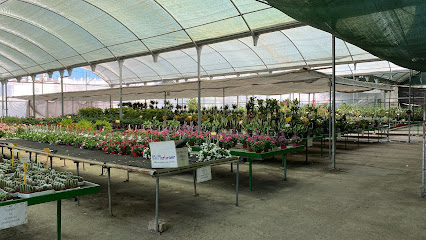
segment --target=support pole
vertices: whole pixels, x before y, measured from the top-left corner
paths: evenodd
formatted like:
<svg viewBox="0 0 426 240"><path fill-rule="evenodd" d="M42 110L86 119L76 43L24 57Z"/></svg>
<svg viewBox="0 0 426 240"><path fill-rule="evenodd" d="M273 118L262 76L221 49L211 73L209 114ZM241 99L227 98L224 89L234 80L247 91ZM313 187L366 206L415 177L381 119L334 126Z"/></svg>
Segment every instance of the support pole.
<svg viewBox="0 0 426 240"><path fill-rule="evenodd" d="M411 113L412 109L411 104L411 91L412 81L411 83L412 77L412 70L410 70L409 85L409 97L408 95L409 101L409 113L410 111L408 118L408 141L410 144L411 140Z"/></svg>
<svg viewBox="0 0 426 240"><path fill-rule="evenodd" d="M165 90L164 95L164 113L163 126L163 130L166 126L167 113L166 104L167 97L167 93Z"/></svg>
<svg viewBox="0 0 426 240"><path fill-rule="evenodd" d="M111 188L111 184L110 169L111 168L107 167L108 184L108 195L109 211L110 217L113 217L112 209L112 205Z"/></svg>
<svg viewBox="0 0 426 240"><path fill-rule="evenodd" d="M335 120L336 122L335 115L336 96L335 91L336 93L335 83L336 85L336 57L335 40L335 36L333 36L332 39L332 57L333 61L332 66L332 168L335 169L335 164L336 144L336 136L335 138L336 131Z"/></svg>
<svg viewBox="0 0 426 240"><path fill-rule="evenodd" d="M36 110L35 95L35 81L36 75L33 75L31 76L32 80L32 85L33 97L32 95L33 99L33 115L35 119L36 117Z"/></svg>
<svg viewBox="0 0 426 240"><path fill-rule="evenodd" d="M329 158L331 161L331 153L332 131L332 123L331 108L332 86L331 80L330 78L329 85L329 109L329 132L328 136L329 144L328 142L329 154Z"/></svg>
<svg viewBox="0 0 426 240"><path fill-rule="evenodd" d="M197 54L197 62L198 80L198 105L197 110L198 108L197 129L199 131L201 131L201 78L200 80L201 76L201 54L202 46L196 46Z"/></svg>
<svg viewBox="0 0 426 240"><path fill-rule="evenodd" d="M57 200L57 240L60 240L61 238L61 200Z"/></svg>
<svg viewBox="0 0 426 240"><path fill-rule="evenodd" d="M388 126L387 131L387 139L389 143L390 140L390 118L391 102L391 93L389 90L388 107L387 122Z"/></svg>
<svg viewBox="0 0 426 240"><path fill-rule="evenodd" d="M238 202L239 186L239 160L237 161L237 165L236 180L236 206L240 205L239 204Z"/></svg>
<svg viewBox="0 0 426 240"><path fill-rule="evenodd" d="M5 116L4 111L4 82L2 79L1 83L2 87L2 117Z"/></svg>
<svg viewBox="0 0 426 240"><path fill-rule="evenodd" d="M123 60L119 60L118 62L119 66L119 75L120 85L120 89L119 96L120 94L119 101L119 118L122 119L122 79L123 81L122 76Z"/></svg>
<svg viewBox="0 0 426 240"><path fill-rule="evenodd" d="M76 164L76 170L77 176L80 176L79 171L79 162L75 162ZM81 198L77 197L77 204L79 207L80 203L80 199ZM64 162L65 164L65 159Z"/></svg>
<svg viewBox="0 0 426 240"><path fill-rule="evenodd" d="M64 70L60 70L60 74L61 82L60 81L61 87L61 116L64 117L64 99L63 84L64 74Z"/></svg>
<svg viewBox="0 0 426 240"><path fill-rule="evenodd" d="M197 175L195 168L193 171L193 177L194 191L194 195L195 197L198 196L197 191L196 185Z"/></svg>
<svg viewBox="0 0 426 240"><path fill-rule="evenodd" d="M8 93L7 82L8 82L6 79L4 86L5 84L5 108L6 116L8 116Z"/></svg>
<svg viewBox="0 0 426 240"><path fill-rule="evenodd" d="M237 111L239 108L239 96L237 96L237 101L236 103L237 107Z"/></svg>
<svg viewBox="0 0 426 240"><path fill-rule="evenodd" d="M422 141L423 145L422 150L422 178L421 193L421 197L424 197L426 193L425 192L425 176L426 168L425 163L426 159L425 148L426 141L425 137L426 129L426 95L424 95L423 112L423 132Z"/></svg>
<svg viewBox="0 0 426 240"><path fill-rule="evenodd" d="M223 101L222 108L224 114L225 108L225 88L223 88L222 91L222 99Z"/></svg>
<svg viewBox="0 0 426 240"><path fill-rule="evenodd" d="M155 232L159 233L159 223L158 225L159 220L159 216L158 212L159 206L159 177L156 177L156 192L155 209Z"/></svg>

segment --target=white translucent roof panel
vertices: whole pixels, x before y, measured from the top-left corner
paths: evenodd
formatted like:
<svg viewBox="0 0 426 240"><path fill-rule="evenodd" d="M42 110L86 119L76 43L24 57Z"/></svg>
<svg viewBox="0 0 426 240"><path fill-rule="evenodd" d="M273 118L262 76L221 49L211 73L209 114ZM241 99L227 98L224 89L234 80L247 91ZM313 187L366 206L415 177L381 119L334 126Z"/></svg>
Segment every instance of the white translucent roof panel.
<svg viewBox="0 0 426 240"><path fill-rule="evenodd" d="M394 64L387 61L375 61L373 62L365 62L357 63L355 68L355 64L344 64L336 66L336 74L343 76L350 76L354 75L355 76L371 74L377 74L381 73L384 74L388 73L389 74L399 72L408 72L409 70ZM328 69L319 70L317 71L324 73L329 74L333 73L331 67L326 68Z"/></svg>
<svg viewBox="0 0 426 240"><path fill-rule="evenodd" d="M0 73L0 78L13 78L21 74L31 74L114 61L114 60L148 55L201 45L288 28L298 23L293 19L271 7L253 0L205 0L201 1L185 0L126 0L122 1L108 0L57 0L53 1L39 0L5 0L0 3L0 43L17 42L13 48L18 51L4 55L0 64L7 71ZM16 41L11 38L20 39ZM146 78L137 76L141 79Z"/></svg>
<svg viewBox="0 0 426 240"><path fill-rule="evenodd" d="M228 75L241 75L249 73L257 73L296 69L307 67L329 66L332 60L331 51L331 45L332 35L308 26L303 26L294 28L261 34L255 47L252 36L212 44L204 45L201 52L201 77L216 77ZM197 78L197 52L195 47L161 53L156 64L151 56L144 56L124 61L124 66L136 74L124 77L123 82L128 83L176 79ZM339 71L352 74L349 64L381 60L367 52L336 38L336 63L346 68ZM110 85L119 85L119 79L115 74L113 78L105 79ZM113 64L118 68L117 62L108 64ZM372 64L373 69L378 67ZM134 61L144 63L139 64Z"/></svg>

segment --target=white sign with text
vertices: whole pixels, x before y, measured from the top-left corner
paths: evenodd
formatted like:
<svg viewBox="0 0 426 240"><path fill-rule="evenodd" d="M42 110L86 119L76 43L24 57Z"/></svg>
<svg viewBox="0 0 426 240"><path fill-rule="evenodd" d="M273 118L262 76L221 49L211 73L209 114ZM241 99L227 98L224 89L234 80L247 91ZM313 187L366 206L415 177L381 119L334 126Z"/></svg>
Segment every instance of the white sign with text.
<svg viewBox="0 0 426 240"><path fill-rule="evenodd" d="M308 147L312 147L313 145L313 138L312 137L308 137L307 142Z"/></svg>
<svg viewBox="0 0 426 240"><path fill-rule="evenodd" d="M161 142L150 142L149 144L151 152L151 164L152 168L175 168L189 165L188 151L188 147L179 148L175 148L175 141L163 141Z"/></svg>
<svg viewBox="0 0 426 240"><path fill-rule="evenodd" d="M27 214L27 210L28 206L27 202L23 202L21 203L13 204L5 206L1 206L0 209L0 230L9 228L24 224L28 222Z"/></svg>
<svg viewBox="0 0 426 240"><path fill-rule="evenodd" d="M198 168L196 173L197 175L197 183L199 183L211 180L212 179L211 166L206 166L204 167Z"/></svg>

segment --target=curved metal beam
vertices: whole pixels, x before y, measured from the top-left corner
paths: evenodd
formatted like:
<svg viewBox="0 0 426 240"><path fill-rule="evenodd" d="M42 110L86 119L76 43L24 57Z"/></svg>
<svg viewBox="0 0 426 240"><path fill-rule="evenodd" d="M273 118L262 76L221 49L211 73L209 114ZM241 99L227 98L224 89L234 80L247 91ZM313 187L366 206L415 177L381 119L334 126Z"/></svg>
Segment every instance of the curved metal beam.
<svg viewBox="0 0 426 240"><path fill-rule="evenodd" d="M246 20L241 12L234 2L235 1L231 0L230 1L234 7L237 11L240 17L241 17L248 29L251 33L253 37L255 36L253 31Z"/></svg>
<svg viewBox="0 0 426 240"><path fill-rule="evenodd" d="M56 57L55 57L51 54L45 49L41 47L41 46L27 38L26 38L23 36L17 35L17 34L13 32L8 30L9 29L5 29L0 26L0 31L2 31L12 35L29 43L35 46L47 54L51 57L57 62L65 68L65 64L64 66L60 61L58 61Z"/></svg>
<svg viewBox="0 0 426 240"><path fill-rule="evenodd" d="M156 3L178 24L188 37L191 40L195 47L198 47L197 43L196 43L186 30L176 18L162 5L157 1L159 0L154 0L155 4Z"/></svg>
<svg viewBox="0 0 426 240"><path fill-rule="evenodd" d="M58 39L58 40L66 45L76 53L76 55L79 55L87 64L91 64L83 56L70 45L60 38L54 34L38 26L34 25L31 23L25 20L21 19L11 16L0 13L0 15L5 16L3 17L11 18L11 19L25 23L39 29L44 32L52 36L56 39Z"/></svg>
<svg viewBox="0 0 426 240"><path fill-rule="evenodd" d="M13 74L6 68L1 64L0 63L0 67L4 69L5 71L6 69L6 73L7 72L12 76L14 77L12 78L16 78L17 77ZM6 77L4 80L8 81L7 80Z"/></svg>
<svg viewBox="0 0 426 240"><path fill-rule="evenodd" d="M125 66L124 61L123 64L123 68L125 68L130 72L132 73L136 76L137 80L138 78L141 82L142 80L134 71L129 68L130 67Z"/></svg>
<svg viewBox="0 0 426 240"><path fill-rule="evenodd" d="M0 56L1 56L6 59L8 60L17 66L22 70L28 74L29 75L31 74L19 64L15 61L10 58L10 57L5 55L0 52Z"/></svg>
<svg viewBox="0 0 426 240"><path fill-rule="evenodd" d="M138 59L140 58L135 58L131 59L128 60L134 60L139 63L147 67L153 71L160 79L162 82L163 78L157 73L159 72L156 71L151 67L145 63L140 60Z"/></svg>
<svg viewBox="0 0 426 240"><path fill-rule="evenodd" d="M260 60L268 71L269 71L269 69L265 62L263 60L257 53L258 52L256 52L249 46L245 43L243 42L239 39L237 40L243 44L253 52Z"/></svg>
<svg viewBox="0 0 426 240"><path fill-rule="evenodd" d="M19 53L20 54L21 54L27 58L34 63L35 63L35 65L40 67L41 69L45 70L47 69L45 69L39 64L34 60L26 54L17 49L9 44L5 42L0 39L0 45L2 45L11 49Z"/></svg>
<svg viewBox="0 0 426 240"><path fill-rule="evenodd" d="M160 56L158 57L162 59L169 64L171 65L169 66L171 66L183 77L181 78L185 78L181 72L171 63L165 58Z"/></svg>
<svg viewBox="0 0 426 240"><path fill-rule="evenodd" d="M236 74L237 73L235 69L231 63L218 51L210 45L205 45L212 49L224 59L229 65L233 70Z"/></svg>
<svg viewBox="0 0 426 240"><path fill-rule="evenodd" d="M153 54L152 50L143 42L141 38L140 38L131 30L124 24L115 17L108 12L100 8L93 4L88 2L89 1L84 0L83 1L92 6L98 9L104 13L112 18L120 24L125 28L141 42L151 54Z"/></svg>
<svg viewBox="0 0 426 240"><path fill-rule="evenodd" d="M34 3L35 2L27 2L19 0L18 1L35 6L36 7L43 9L51 13L61 17L64 19L65 19L73 24L79 28L84 31L91 36L109 51L113 57L117 57L107 48L107 46L102 42L95 36L90 32L80 25L68 18L55 12L50 9L39 5ZM85 60L87 61L86 58ZM34 26L36 26L35 24Z"/></svg>
<svg viewBox="0 0 426 240"><path fill-rule="evenodd" d="M306 66L310 66L307 64L307 62L299 49L296 45L283 31L278 31L280 32L290 41L299 53L305 63Z"/></svg>
<svg viewBox="0 0 426 240"><path fill-rule="evenodd" d="M119 77L119 76L111 70L108 68L102 65L98 65L104 69L100 71L98 70L97 69L94 73L98 75L104 75L104 76L106 75L102 72L106 71L110 72L112 75L116 76L117 80ZM107 82L110 86L112 85L112 81L109 77L105 77L103 78L105 82Z"/></svg>
<svg viewBox="0 0 426 240"><path fill-rule="evenodd" d="M198 60L196 60L191 56L182 50L179 50L189 57L197 64L198 64L197 61ZM210 76L208 72L201 66L201 63L200 65L201 69L205 72L207 76Z"/></svg>

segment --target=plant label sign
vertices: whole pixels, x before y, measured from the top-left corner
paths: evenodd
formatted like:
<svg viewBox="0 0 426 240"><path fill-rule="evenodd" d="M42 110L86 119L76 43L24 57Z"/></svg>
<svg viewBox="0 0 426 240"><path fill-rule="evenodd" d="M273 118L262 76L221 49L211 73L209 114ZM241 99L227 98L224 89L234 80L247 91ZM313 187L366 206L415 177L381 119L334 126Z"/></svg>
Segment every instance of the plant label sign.
<svg viewBox="0 0 426 240"><path fill-rule="evenodd" d="M211 180L212 179L211 166L206 166L204 167L198 168L196 173L197 175L197 183L199 183Z"/></svg>
<svg viewBox="0 0 426 240"><path fill-rule="evenodd" d="M151 164L152 168L175 168L189 165L188 152L188 147L179 148L175 148L175 141L163 141L161 142L150 142L149 144L151 152Z"/></svg>
<svg viewBox="0 0 426 240"><path fill-rule="evenodd" d="M28 158L21 158L21 163L30 163L30 159Z"/></svg>
<svg viewBox="0 0 426 240"><path fill-rule="evenodd" d="M27 202L20 202L22 203L13 204L5 206L0 207L0 230L13 227L24 224L28 222L27 214L27 210L28 206Z"/></svg>
<svg viewBox="0 0 426 240"><path fill-rule="evenodd" d="M312 147L313 145L313 138L312 137L308 137L307 142L308 147Z"/></svg>

